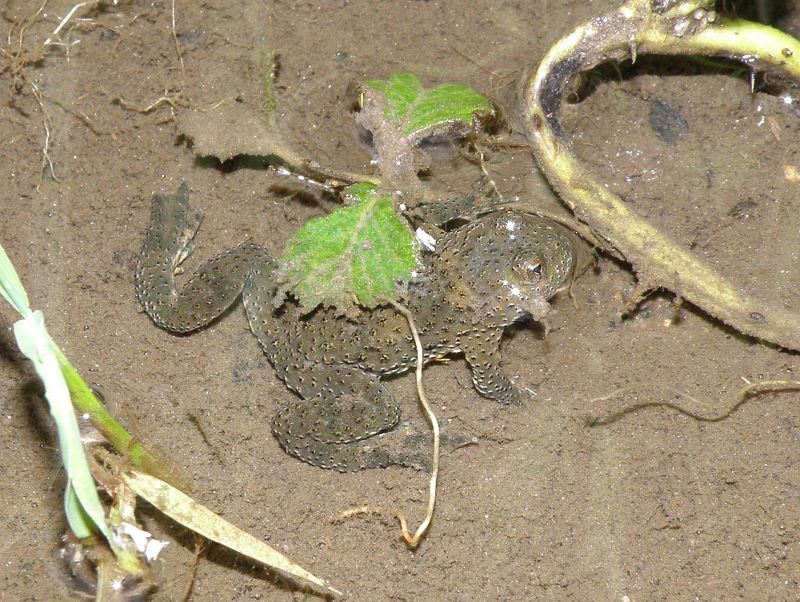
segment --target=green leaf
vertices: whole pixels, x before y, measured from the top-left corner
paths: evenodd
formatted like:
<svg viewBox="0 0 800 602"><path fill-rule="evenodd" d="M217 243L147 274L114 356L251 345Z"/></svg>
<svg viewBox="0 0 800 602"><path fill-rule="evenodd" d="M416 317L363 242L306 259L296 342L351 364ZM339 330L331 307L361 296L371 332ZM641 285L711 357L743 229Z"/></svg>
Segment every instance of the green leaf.
<svg viewBox="0 0 800 602"><path fill-rule="evenodd" d="M415 101L423 92L422 83L413 73L392 73L388 81L376 80L365 80L364 85L380 90L385 94L387 101L385 109L387 117L395 123L399 125L412 109Z"/></svg>
<svg viewBox="0 0 800 602"><path fill-rule="evenodd" d="M384 110L386 117L402 130L403 134L416 142L442 130L456 128L465 132L471 126L474 116L478 113L493 113L493 107L487 99L468 86L456 84L442 84L430 90L424 90L420 81L413 73L392 73L387 80L366 80L363 85L383 92L386 98Z"/></svg>
<svg viewBox="0 0 800 602"><path fill-rule="evenodd" d="M388 298L395 298L398 283L408 281L416 264L416 244L409 230L394 212L390 195L378 195L375 185L360 183L346 188L344 193L354 204L336 209L327 216L310 220L290 239L286 251L280 260L279 278L283 281L282 292L291 292L298 300L305 311L310 311L319 305L333 306L346 315L352 315L357 311L356 303L371 309Z"/></svg>

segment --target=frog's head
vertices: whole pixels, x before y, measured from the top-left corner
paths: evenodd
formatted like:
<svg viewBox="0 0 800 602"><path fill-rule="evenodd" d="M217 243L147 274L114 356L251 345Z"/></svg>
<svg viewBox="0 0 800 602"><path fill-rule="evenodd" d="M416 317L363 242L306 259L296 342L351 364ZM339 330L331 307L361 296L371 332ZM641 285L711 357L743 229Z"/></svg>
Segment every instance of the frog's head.
<svg viewBox="0 0 800 602"><path fill-rule="evenodd" d="M510 211L501 211L483 217L449 234L452 238L442 254L442 260L462 272L460 285L456 287L460 296L472 307L507 325L527 313L540 320L549 310L548 300L565 285L572 274L574 263L573 237L568 230L556 223L538 216Z"/></svg>

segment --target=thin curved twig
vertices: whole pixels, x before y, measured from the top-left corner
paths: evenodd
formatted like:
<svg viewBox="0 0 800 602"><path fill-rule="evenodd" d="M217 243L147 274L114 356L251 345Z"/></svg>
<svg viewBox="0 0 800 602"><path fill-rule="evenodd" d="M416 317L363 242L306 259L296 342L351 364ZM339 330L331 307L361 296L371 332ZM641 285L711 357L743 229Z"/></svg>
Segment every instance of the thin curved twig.
<svg viewBox="0 0 800 602"><path fill-rule="evenodd" d="M425 518L412 536L408 530L406 518L403 513L398 511L396 515L400 523L403 537L407 544L413 547L417 546L427 530L431 522L435 506L439 461L440 433L438 421L426 397L422 381L422 374L424 362L423 347L412 314L408 308L396 301L387 299L390 304L407 319L416 346L417 356L415 376L418 394L421 403L431 424L433 432L433 449L431 475L429 486L429 498Z"/></svg>
<svg viewBox="0 0 800 602"><path fill-rule="evenodd" d="M686 392L670 387L665 387L665 396L674 397L674 400L665 400L627 403L623 401L614 404L615 408L608 410L604 409L611 401L625 396L631 389L627 388L617 390L607 395L591 400L592 414L587 417L586 425L590 427L608 425L627 415L649 408L657 407L670 409L701 422L714 423L726 420L748 401L762 395L800 391L800 381L778 380L761 381L753 383L744 379L747 384L719 402L711 402L695 398Z"/></svg>

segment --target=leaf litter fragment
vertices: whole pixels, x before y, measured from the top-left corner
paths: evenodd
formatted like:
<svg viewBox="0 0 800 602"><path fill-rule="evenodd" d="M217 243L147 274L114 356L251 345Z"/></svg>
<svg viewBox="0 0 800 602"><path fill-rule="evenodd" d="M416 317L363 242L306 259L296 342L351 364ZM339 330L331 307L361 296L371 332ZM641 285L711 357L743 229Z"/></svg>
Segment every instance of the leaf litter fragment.
<svg viewBox="0 0 800 602"><path fill-rule="evenodd" d="M214 157L223 162L244 156L261 158L265 165L283 166L296 175L314 178L338 187L356 180L372 180L370 176L349 173L325 167L303 156L291 146L279 130L274 118L265 119L261 113L247 106L233 102L225 102L209 110L189 109L181 111L177 116L178 129L184 137L192 142L193 153L200 157Z"/></svg>
<svg viewBox="0 0 800 602"><path fill-rule="evenodd" d="M123 480L135 493L152 504L165 514L195 532L203 536L275 569L308 582L328 592L341 595L339 591L331 587L323 580L310 573L270 546L229 523L207 508L168 484L154 477L135 471L130 471L122 475Z"/></svg>

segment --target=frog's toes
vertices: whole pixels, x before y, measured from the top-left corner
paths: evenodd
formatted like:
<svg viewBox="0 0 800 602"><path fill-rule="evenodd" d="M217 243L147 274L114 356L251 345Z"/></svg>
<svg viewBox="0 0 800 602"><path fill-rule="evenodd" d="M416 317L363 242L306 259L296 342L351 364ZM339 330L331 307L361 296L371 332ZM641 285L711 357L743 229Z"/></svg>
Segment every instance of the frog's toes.
<svg viewBox="0 0 800 602"><path fill-rule="evenodd" d="M518 405L521 403L519 391L512 383L510 379L503 373L498 370L486 373L479 368L473 368L473 383L480 394L499 403L506 405Z"/></svg>
<svg viewBox="0 0 800 602"><path fill-rule="evenodd" d="M154 195L151 210L151 224L146 236L145 250L158 248L162 250L171 249L177 265L191 254L192 247L191 242L199 227L202 220L202 213L190 205L187 196L187 189L183 183L177 193L172 195Z"/></svg>
<svg viewBox="0 0 800 602"><path fill-rule="evenodd" d="M433 441L431 430L413 421L403 420L395 430L381 437L381 445L395 461L394 463L419 470L430 471L432 466ZM452 433L443 428L440 432L440 453L445 456L460 448L477 443L478 439L473 435L462 433Z"/></svg>
<svg viewBox="0 0 800 602"><path fill-rule="evenodd" d="M490 397L499 403L505 405L521 405L520 393L516 387L500 386Z"/></svg>
<svg viewBox="0 0 800 602"><path fill-rule="evenodd" d="M374 399L347 394L329 399L320 394L309 400L286 404L280 409L273 420L273 428L279 438L286 437L310 439L324 444L344 444L366 439L394 427L398 423L400 412L399 407L394 403L381 399L376 404Z"/></svg>
<svg viewBox="0 0 800 602"><path fill-rule="evenodd" d="M394 428L399 419L400 411L387 389L381 385L374 385L358 392L340 392L337 396L328 391L305 400L291 402L279 409L272 422L273 432L283 448L290 454L312 465L328 469L335 469L343 472L401 464L403 460L395 458L382 447L382 438L374 436Z"/></svg>

